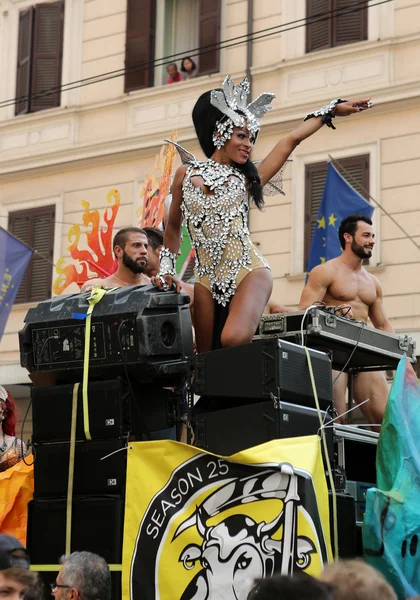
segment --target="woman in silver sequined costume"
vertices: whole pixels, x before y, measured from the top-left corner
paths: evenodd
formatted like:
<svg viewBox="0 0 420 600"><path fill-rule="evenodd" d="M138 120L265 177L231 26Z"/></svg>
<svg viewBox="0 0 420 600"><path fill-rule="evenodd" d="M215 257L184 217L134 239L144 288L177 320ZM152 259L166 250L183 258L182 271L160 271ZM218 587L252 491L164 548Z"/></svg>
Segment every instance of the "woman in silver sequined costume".
<svg viewBox="0 0 420 600"><path fill-rule="evenodd" d="M321 128L324 123L333 128L332 119L336 116L345 116L369 108L371 104L370 100L353 102L337 99L321 109L306 116L304 122L279 142L263 161L255 165L249 158L260 128L259 120L269 109L275 94L262 94L248 105L249 84L246 78L236 87L228 75L220 89L207 92L200 97L193 110L193 120L200 144L208 160L199 161L187 153L184 163L176 172L172 187L173 198L161 253L161 268L155 284L162 289L170 289L175 275L175 262L180 243L181 226L184 218L196 253L196 272L194 292L195 313L194 320L198 352L204 352L222 346L231 346L250 342L272 291L272 279L270 267L252 243L248 228L249 196L259 209L263 206L262 188L279 172L296 146ZM218 337L214 326L219 325Z"/></svg>

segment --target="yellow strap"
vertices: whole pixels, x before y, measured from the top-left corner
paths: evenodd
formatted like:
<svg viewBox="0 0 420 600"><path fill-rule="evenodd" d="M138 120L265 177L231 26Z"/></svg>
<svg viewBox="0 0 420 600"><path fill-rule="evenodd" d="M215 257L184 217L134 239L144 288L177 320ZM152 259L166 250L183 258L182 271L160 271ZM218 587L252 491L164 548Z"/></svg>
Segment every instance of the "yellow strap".
<svg viewBox="0 0 420 600"><path fill-rule="evenodd" d="M71 431L70 438L69 466L68 479L67 501L66 510L66 527L65 550L65 554L70 554L71 550L71 539L72 517L73 484L74 480L75 445L76 437L77 408L78 394L80 383L76 383L73 388L72 401Z"/></svg>
<svg viewBox="0 0 420 600"><path fill-rule="evenodd" d="M326 437L321 414L316 386L310 354L308 348L304 347L307 358L309 371L313 393L318 414L320 425L321 440L322 440L327 468L328 476L330 481L333 512L333 530L334 548L335 560L338 560L338 530L337 507L337 503L336 492L328 451Z"/></svg>
<svg viewBox="0 0 420 600"><path fill-rule="evenodd" d="M104 295L118 288L113 288L109 290L105 290L98 286L92 290L88 300L89 306L87 312L85 331L85 344L84 355L83 378L82 396L83 402L83 418L85 438L90 441L92 438L90 432L88 402L88 385L89 363L90 348L91 328L91 318L94 307L97 303L101 301Z"/></svg>
<svg viewBox="0 0 420 600"><path fill-rule="evenodd" d="M62 564L30 564L30 570L37 572L60 571ZM110 571L122 571L122 564L109 564L108 566Z"/></svg>

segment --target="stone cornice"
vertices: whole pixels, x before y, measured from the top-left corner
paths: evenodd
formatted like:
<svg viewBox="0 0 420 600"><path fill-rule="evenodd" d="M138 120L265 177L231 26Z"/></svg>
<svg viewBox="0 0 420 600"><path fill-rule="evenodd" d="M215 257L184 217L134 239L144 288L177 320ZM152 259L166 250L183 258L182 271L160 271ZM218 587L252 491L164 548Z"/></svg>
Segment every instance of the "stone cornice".
<svg viewBox="0 0 420 600"><path fill-rule="evenodd" d="M0 180L7 181L27 178L30 171L36 170L37 175L60 172L74 169L77 164L88 166L105 162L112 162L154 154L171 129L171 123L164 121L157 124L152 133L145 133L140 129L130 135L90 141L82 144L63 145L57 148L47 148L42 152L8 158L4 157L0 164ZM412 108L420 106L420 80L405 82L395 86L377 86L377 89L359 90L358 94L368 93L375 99L375 114ZM46 113L37 113L25 116L23 120L0 124L0 136L7 129L17 133L34 129L41 123L50 125L77 118L78 114L86 110L100 111L104 108L121 105L121 100L88 107L80 107L76 109L55 109ZM300 121L303 115L313 109L314 99L309 99L305 93L302 102L277 107L265 117L262 133L287 131ZM154 105L158 105L169 97L170 92L176 92L166 87L150 88L125 97L123 101L129 108L139 106L139 100L152 100ZM194 98L220 80L220 74L209 77L204 81L193 81ZM195 138L195 133L189 118L186 126L177 128L180 142L187 142ZM180 97L174 96L173 102L188 100L184 94Z"/></svg>

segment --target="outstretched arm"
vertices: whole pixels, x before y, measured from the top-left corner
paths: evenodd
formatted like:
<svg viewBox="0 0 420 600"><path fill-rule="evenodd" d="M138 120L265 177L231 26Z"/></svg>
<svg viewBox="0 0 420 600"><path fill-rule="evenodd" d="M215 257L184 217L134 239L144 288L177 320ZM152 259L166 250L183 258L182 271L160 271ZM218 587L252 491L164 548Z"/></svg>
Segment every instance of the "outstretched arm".
<svg viewBox="0 0 420 600"><path fill-rule="evenodd" d="M313 117L301 123L289 134L279 141L265 159L258 164L258 169L262 186L263 186L279 171L295 148L303 141L319 130L323 125L322 117ZM335 116L347 116L351 114L360 112L372 106L369 99L364 100L346 102L337 105L334 111Z"/></svg>
<svg viewBox="0 0 420 600"><path fill-rule="evenodd" d="M160 289L165 291L169 290L174 286L179 293L181 290L181 284L178 278L175 277L175 264L181 242L182 212L181 213L182 193L182 184L187 167L187 165L183 165L177 169L172 185L172 200L169 211L169 215L166 223L163 244L163 248L160 256L161 260L159 273L156 277L152 277L152 282ZM169 257L167 253L163 259L163 253L169 251ZM166 264L163 263L166 259Z"/></svg>
<svg viewBox="0 0 420 600"><path fill-rule="evenodd" d="M309 274L308 281L302 292L301 298L299 304L299 309L305 309L318 301L319 302L323 301L329 287L333 281L333 273L330 265L326 264L324 265L319 265L313 268Z"/></svg>
<svg viewBox="0 0 420 600"><path fill-rule="evenodd" d="M391 333L395 333L393 328L389 320L386 316L384 311L383 300L383 292L382 287L378 280L375 277L375 280L377 295L376 299L373 304L369 308L369 317L371 321L375 328Z"/></svg>

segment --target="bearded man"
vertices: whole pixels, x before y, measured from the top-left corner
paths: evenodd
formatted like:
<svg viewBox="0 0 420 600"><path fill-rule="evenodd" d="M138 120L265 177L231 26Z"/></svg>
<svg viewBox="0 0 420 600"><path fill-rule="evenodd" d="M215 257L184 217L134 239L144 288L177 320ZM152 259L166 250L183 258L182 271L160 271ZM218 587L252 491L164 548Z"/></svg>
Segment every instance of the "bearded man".
<svg viewBox="0 0 420 600"><path fill-rule="evenodd" d="M323 302L328 306L346 305L352 307L345 316L367 323L369 318L374 327L387 332L395 333L384 311L382 287L378 279L364 268L363 261L371 257L375 241L375 235L371 219L363 215L357 214L346 218L341 222L338 234L343 251L341 255L313 268L309 275L308 281L302 293L298 309L305 309L318 301ZM370 400L360 407L366 419L371 424L381 424L388 395L388 388L384 372L379 371L358 373L354 382L354 400L359 404L368 398ZM336 381L333 388L335 408L340 415L346 410L345 398L348 376L344 372Z"/></svg>
<svg viewBox="0 0 420 600"><path fill-rule="evenodd" d="M117 232L113 240L113 250L118 262L118 267L116 272L109 276L103 279L99 278L91 279L85 282L81 290L83 292L91 291L94 287L99 286L103 288L109 288L150 284L150 279L145 273L148 263L148 240L146 232L142 229L135 227L126 227Z"/></svg>

